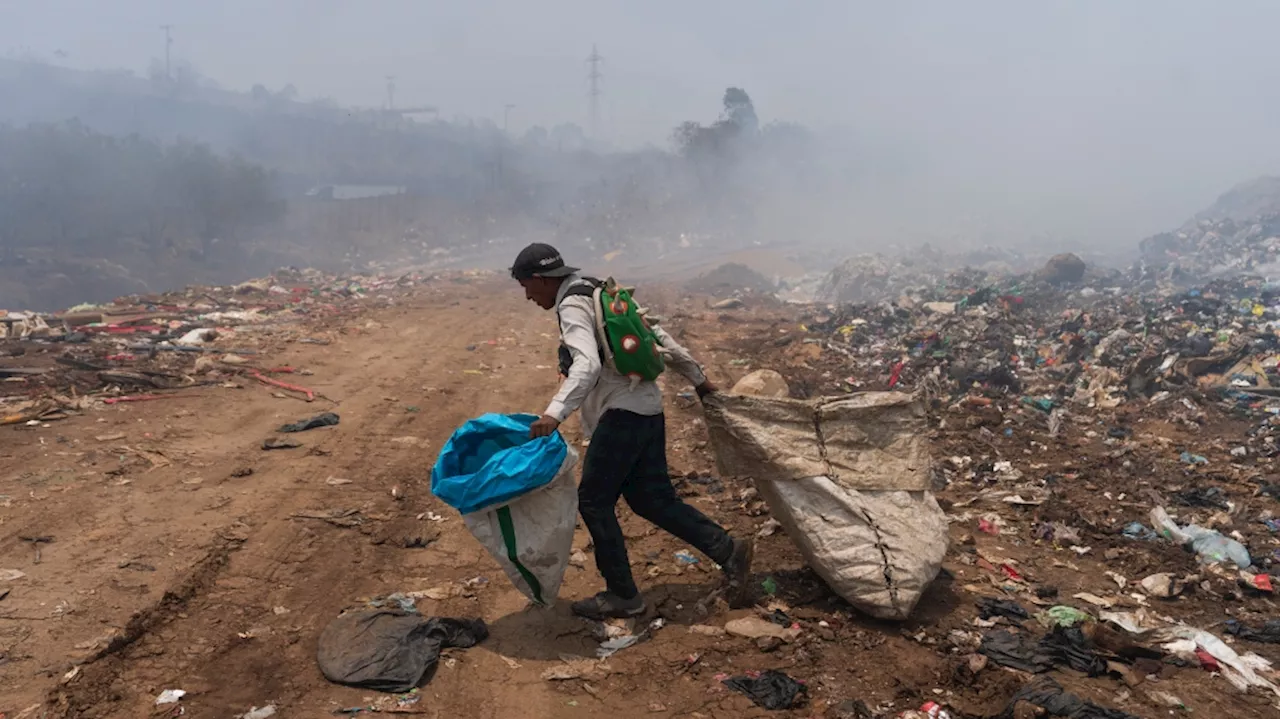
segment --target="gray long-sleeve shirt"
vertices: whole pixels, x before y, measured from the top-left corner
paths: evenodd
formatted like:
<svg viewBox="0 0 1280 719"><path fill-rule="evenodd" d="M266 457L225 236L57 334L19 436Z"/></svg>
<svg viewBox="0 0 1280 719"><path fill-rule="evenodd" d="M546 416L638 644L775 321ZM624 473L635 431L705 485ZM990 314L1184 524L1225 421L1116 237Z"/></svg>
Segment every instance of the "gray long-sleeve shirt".
<svg viewBox="0 0 1280 719"><path fill-rule="evenodd" d="M544 413L562 422L576 410L581 409L583 430L589 436L593 433L603 413L610 409L620 409L643 415L655 415L664 412L661 388L654 381L641 381L633 385L632 380L603 364L597 340L594 297L577 295L564 297L571 285L582 280L578 275L572 275L563 282L557 296L559 311L561 340L571 353L572 361L568 374ZM666 354L666 365L697 386L705 382L707 377L689 352L660 327L654 324L653 329Z"/></svg>

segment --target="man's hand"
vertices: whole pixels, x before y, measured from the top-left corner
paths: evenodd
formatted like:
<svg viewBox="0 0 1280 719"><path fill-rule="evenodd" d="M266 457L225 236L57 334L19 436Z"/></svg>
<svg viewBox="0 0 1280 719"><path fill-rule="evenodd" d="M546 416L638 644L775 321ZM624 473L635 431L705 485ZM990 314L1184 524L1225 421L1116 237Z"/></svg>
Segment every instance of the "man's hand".
<svg viewBox="0 0 1280 719"><path fill-rule="evenodd" d="M545 415L536 420L531 426L530 431L530 438L534 439L551 435L558 429L560 422L552 417Z"/></svg>
<svg viewBox="0 0 1280 719"><path fill-rule="evenodd" d="M695 391L700 400L708 395L719 391L718 387L710 380L706 379L702 384L695 387Z"/></svg>

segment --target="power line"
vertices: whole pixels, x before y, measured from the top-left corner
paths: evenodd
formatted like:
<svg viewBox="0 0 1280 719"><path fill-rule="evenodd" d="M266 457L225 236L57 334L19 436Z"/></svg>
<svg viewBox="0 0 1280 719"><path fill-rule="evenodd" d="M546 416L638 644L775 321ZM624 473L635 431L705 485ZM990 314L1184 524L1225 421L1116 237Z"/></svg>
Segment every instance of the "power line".
<svg viewBox="0 0 1280 719"><path fill-rule="evenodd" d="M170 24L166 24L159 27L165 32L165 74L167 79L172 79L171 64L171 47L173 43L171 31L174 26Z"/></svg>
<svg viewBox="0 0 1280 719"><path fill-rule="evenodd" d="M598 53L597 46L593 44L592 52L586 61L589 66L588 76L589 86L588 94L590 102L591 131L593 139L598 139L599 111L599 98L602 93L600 86L601 74L599 68L604 58Z"/></svg>

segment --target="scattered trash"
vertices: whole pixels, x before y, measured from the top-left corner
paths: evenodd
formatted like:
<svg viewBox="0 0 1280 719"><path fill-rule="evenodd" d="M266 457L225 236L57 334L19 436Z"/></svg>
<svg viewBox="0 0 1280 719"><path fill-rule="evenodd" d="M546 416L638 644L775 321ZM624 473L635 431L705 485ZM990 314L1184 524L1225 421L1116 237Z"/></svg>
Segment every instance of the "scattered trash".
<svg viewBox="0 0 1280 719"><path fill-rule="evenodd" d="M602 659L608 657L621 650L632 646L641 640L641 636L637 635L628 635L609 639L601 643L597 649L597 657Z"/></svg>
<svg viewBox="0 0 1280 719"><path fill-rule="evenodd" d="M1234 562L1241 570L1252 566L1252 561L1246 548L1238 542L1223 536L1219 532L1194 525L1179 527L1169 516L1163 506L1151 509L1151 520L1158 533L1165 538L1189 546L1207 563Z"/></svg>
<svg viewBox="0 0 1280 719"><path fill-rule="evenodd" d="M326 412L316 416L293 423L283 425L277 431L284 433L292 433L305 431L321 427L332 426L339 424L341 418L337 414L330 412Z"/></svg>
<svg viewBox="0 0 1280 719"><path fill-rule="evenodd" d="M680 550L674 553L675 558L680 564L687 565L699 564L700 559L686 550Z"/></svg>
<svg viewBox="0 0 1280 719"><path fill-rule="evenodd" d="M727 678L721 680L724 685L749 697L756 705L769 710L779 710L796 708L804 705L807 700L807 686L782 672L771 670L760 672L750 672L744 675Z"/></svg>
<svg viewBox="0 0 1280 719"><path fill-rule="evenodd" d="M1036 713L1019 713L1018 706L1023 703L1042 709L1050 716L1071 719L1140 719L1142 718L1117 710L1105 708L1065 692L1061 686L1051 678L1041 677L1026 685L1014 695L1004 716L1019 719L1036 716Z"/></svg>
<svg viewBox="0 0 1280 719"><path fill-rule="evenodd" d="M238 716L237 719L268 719L276 715L277 711L275 705L267 705L262 707L253 707L247 712Z"/></svg>
<svg viewBox="0 0 1280 719"><path fill-rule="evenodd" d="M1264 624L1255 628L1234 619L1225 621L1225 633L1250 641L1272 644L1280 644L1280 619L1267 620Z"/></svg>
<svg viewBox="0 0 1280 719"><path fill-rule="evenodd" d="M1240 655L1217 637L1205 631L1185 626L1175 626L1160 631L1162 638L1175 640L1164 645L1165 650L1175 654L1202 653L1221 666L1213 671L1220 671L1223 677L1242 691L1254 686L1266 688L1280 698L1280 687L1258 673L1270 671L1270 663L1254 654Z"/></svg>
<svg viewBox="0 0 1280 719"><path fill-rule="evenodd" d="M262 450L273 450L298 448L303 446L300 442L291 439L271 437L263 441L262 446Z"/></svg>
<svg viewBox="0 0 1280 719"><path fill-rule="evenodd" d="M1043 625L1047 627L1059 626L1068 627L1091 621L1093 617L1087 613L1070 606L1057 605L1037 613L1037 620Z"/></svg>
<svg viewBox="0 0 1280 719"><path fill-rule="evenodd" d="M782 529L782 525L776 520L772 518L768 518L757 532L756 535L759 538L766 538L772 536L780 530Z"/></svg>
<svg viewBox="0 0 1280 719"><path fill-rule="evenodd" d="M1170 575L1166 573L1157 573L1144 578L1139 585L1151 596L1165 599L1174 597L1181 593L1183 588L1182 583L1176 580Z"/></svg>
<svg viewBox="0 0 1280 719"><path fill-rule="evenodd" d="M578 679L593 681L601 679L612 673L611 667L604 661L566 655L560 655L561 664L548 668L541 673L540 678L546 681L564 681Z"/></svg>
<svg viewBox="0 0 1280 719"><path fill-rule="evenodd" d="M163 705L177 703L188 693L180 689L168 689L161 692L154 703L157 705Z"/></svg>
<svg viewBox="0 0 1280 719"><path fill-rule="evenodd" d="M783 627L773 622L757 617L744 617L726 622L724 629L728 634L751 639L757 639L763 637L774 637L789 642L795 640L801 633L799 627Z"/></svg>
<svg viewBox="0 0 1280 719"><path fill-rule="evenodd" d="M978 600L977 604L979 611L979 616L983 619L990 619L994 617L1005 617L1017 621L1031 619L1030 614L1020 605L1016 602L1011 600L1002 600L989 597L983 597Z"/></svg>

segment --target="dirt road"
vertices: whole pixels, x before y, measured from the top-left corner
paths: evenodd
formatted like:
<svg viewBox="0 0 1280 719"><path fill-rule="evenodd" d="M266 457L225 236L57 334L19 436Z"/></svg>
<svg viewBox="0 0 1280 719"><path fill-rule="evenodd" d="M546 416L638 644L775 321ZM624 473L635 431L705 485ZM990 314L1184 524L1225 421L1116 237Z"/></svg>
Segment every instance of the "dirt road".
<svg viewBox="0 0 1280 719"><path fill-rule="evenodd" d="M272 702L287 716L315 716L367 702L368 693L332 686L320 677L314 661L314 639L336 612L364 598L483 577L477 597L419 602L424 614L484 617L492 626L491 640L444 663L420 704L428 716L585 716L599 714L602 701L619 710L634 706L634 695L565 694L538 676L562 654L593 655L595 644L564 607L526 612L523 600L448 508L429 495L429 470L442 443L462 421L487 411L539 411L555 387L553 323L515 292L497 295L466 284L427 288L398 308L347 319L331 346L291 345L272 355L272 361L309 369L311 386L337 404L278 398L261 386L207 389L198 398L130 405L40 428L9 432L3 447L3 565L24 572L0 607L0 639L8 654L0 669L1 709L14 713L51 695L65 717L145 717L162 689L184 689L187 717L229 717ZM267 452L259 447L277 426L326 409L340 413L341 425L295 435L305 447ZM598 589L594 573L571 567L564 595L577 597ZM356 527L296 515L355 509ZM629 680L655 698L668 696L637 670ZM49 537L35 564L33 537ZM632 521L629 533L649 531ZM695 586L708 580L695 570Z"/></svg>

